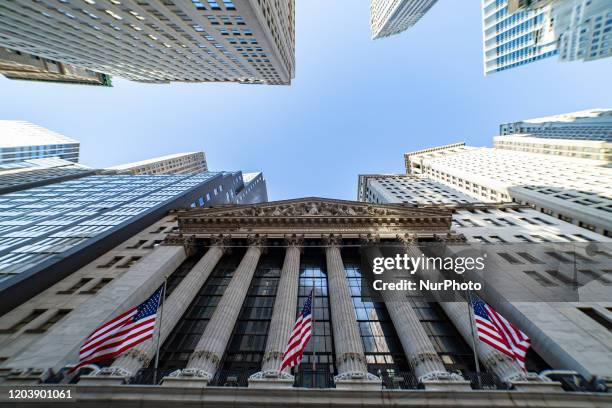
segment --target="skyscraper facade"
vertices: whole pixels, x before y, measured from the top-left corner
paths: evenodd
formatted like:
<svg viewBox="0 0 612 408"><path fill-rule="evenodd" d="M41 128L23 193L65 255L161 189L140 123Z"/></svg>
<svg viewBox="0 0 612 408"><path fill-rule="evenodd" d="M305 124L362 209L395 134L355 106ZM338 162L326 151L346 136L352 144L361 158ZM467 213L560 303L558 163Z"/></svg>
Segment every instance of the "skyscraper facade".
<svg viewBox="0 0 612 408"><path fill-rule="evenodd" d="M612 109L591 109L582 111L512 122L504 123L500 125L499 134L503 136L518 134L528 134L540 138L584 140L595 140L612 142Z"/></svg>
<svg viewBox="0 0 612 408"><path fill-rule="evenodd" d="M132 174L136 175L141 174L193 174L207 171L207 165L204 152L190 152L186 153L178 153L130 163L110 167L108 170L116 171L122 174Z"/></svg>
<svg viewBox="0 0 612 408"><path fill-rule="evenodd" d="M377 39L400 33L417 23L430 9L438 0L371 0L371 23L372 39Z"/></svg>
<svg viewBox="0 0 612 408"><path fill-rule="evenodd" d="M277 84L289 84L294 75L295 54L294 49L295 37L294 0L262 0L142 1L130 0L119 2L112 0L83 1L78 3L54 0L32 4L28 2L3 2L0 6L0 45L10 49L102 73L148 83L187 82L227 82Z"/></svg>
<svg viewBox="0 0 612 408"><path fill-rule="evenodd" d="M55 157L77 163L79 159L80 142L55 132L25 121L4 120L0 120L0 164L19 162L24 160Z"/></svg>
<svg viewBox="0 0 612 408"><path fill-rule="evenodd" d="M557 38L553 29L552 12L552 6L548 5L534 10L520 10L513 13L508 11L508 0L482 0L484 71L485 75L505 70L526 64L558 54Z"/></svg>
<svg viewBox="0 0 612 408"><path fill-rule="evenodd" d="M555 31L559 40L559 57L561 61L574 61L578 60L589 61L612 56L612 47L610 46L612 38L612 4L607 0L562 0L554 3L553 11Z"/></svg>
<svg viewBox="0 0 612 408"><path fill-rule="evenodd" d="M2 211L0 239L0 311L4 313L12 307L66 276L116 245L117 240L125 239L158 219L171 209L234 203L244 188L241 172L209 173L190 175L161 175L143 176L97 174L76 179L8 193L0 196ZM126 268L140 259L138 256L124 259ZM108 262L113 265L117 260Z"/></svg>
<svg viewBox="0 0 612 408"><path fill-rule="evenodd" d="M413 154L411 163L415 160L419 161L420 169L422 175L486 202L517 202L530 205L542 212L607 236L612 236L612 224L609 217L612 203L612 170L596 161L571 157L546 155L539 153L492 148L463 147L462 149L446 150L446 154L422 155L417 159Z"/></svg>
<svg viewBox="0 0 612 408"><path fill-rule="evenodd" d="M77 163L62 159L56 158L44 158L42 159L31 159L18 162L12 162L0 165L0 194L27 189L53 183L95 174L96 170Z"/></svg>
<svg viewBox="0 0 612 408"><path fill-rule="evenodd" d="M0 74L9 79L61 83L93 85L104 86L112 86L110 76L94 72L90 70L24 53L4 48L0 48Z"/></svg>

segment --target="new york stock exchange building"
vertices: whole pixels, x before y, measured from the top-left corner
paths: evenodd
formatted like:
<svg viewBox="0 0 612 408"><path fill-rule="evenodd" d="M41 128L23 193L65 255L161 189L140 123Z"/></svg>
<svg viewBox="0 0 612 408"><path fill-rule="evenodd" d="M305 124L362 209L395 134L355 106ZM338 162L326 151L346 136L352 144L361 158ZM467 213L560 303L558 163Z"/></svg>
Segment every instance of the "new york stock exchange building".
<svg viewBox="0 0 612 408"><path fill-rule="evenodd" d="M6 399L10 389L68 389L79 407L238 406L466 406L597 407L612 406L612 395L606 391L612 377L612 346L609 321L607 330L593 330L583 304L506 302L498 297L482 295L484 300L529 336L531 343L523 364L476 337L470 304L462 300L444 301L420 292L385 291L369 296L363 269L393 247L418 258L430 243L446 246L461 245L463 237L451 228L451 211L444 208L380 204L313 198L306 198L248 205L223 206L173 211L111 250L0 317L1 353L0 380L4 402L20 402ZM145 301L161 286L166 288L152 337L111 359L75 368L83 341L96 329ZM299 366L280 369L295 322L312 292L312 335ZM592 282L594 293L609 289L607 281ZM534 264L532 274L545 274L546 265ZM570 309L585 319L569 324ZM550 290L543 280L541 291ZM51 407L63 403L54 399Z"/></svg>

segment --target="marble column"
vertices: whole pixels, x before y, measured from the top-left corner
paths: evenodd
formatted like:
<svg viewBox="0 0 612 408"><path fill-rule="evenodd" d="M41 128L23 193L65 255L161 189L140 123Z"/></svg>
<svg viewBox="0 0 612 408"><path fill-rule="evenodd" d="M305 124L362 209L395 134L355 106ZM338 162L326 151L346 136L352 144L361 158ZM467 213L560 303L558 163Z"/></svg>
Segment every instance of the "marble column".
<svg viewBox="0 0 612 408"><path fill-rule="evenodd" d="M443 388L460 388L469 389L469 382L465 381L461 375L448 372L420 321L405 292L392 290L386 290L380 292L408 360L416 376L428 389ZM377 245L378 239L372 236L362 237L362 248L371 266L374 258L383 258L384 256ZM403 277L402 272L394 270L385 271L384 282L399 282ZM400 251L401 247L395 246Z"/></svg>
<svg viewBox="0 0 612 408"><path fill-rule="evenodd" d="M92 375L82 377L80 383L103 383L116 382L121 383L137 373L143 366L147 366L155 355L159 338L159 343L162 344L185 312L212 272L228 246L231 238L227 236L220 235L212 238L210 247L206 253L194 266L165 300L163 306L163 315L152 338L136 346L117 358L110 367L104 368Z"/></svg>
<svg viewBox="0 0 612 408"><path fill-rule="evenodd" d="M37 382L67 365L78 363L78 351L84 339L99 326L143 301L153 293L163 282L164 277L172 273L187 257L185 245L164 245L157 247L119 277L115 279L50 329L47 333L26 347L17 355L5 362L4 366L12 369L5 383L20 383Z"/></svg>
<svg viewBox="0 0 612 408"><path fill-rule="evenodd" d="M280 371L283 355L291 332L296 319L300 264L300 254L304 236L285 236L287 247L278 287L272 316L267 338L266 350L263 359L261 371L249 377L249 386L256 387L291 387L294 381L293 376L288 373L289 369Z"/></svg>
<svg viewBox="0 0 612 408"><path fill-rule="evenodd" d="M476 353L479 359L485 366L490 371L494 373L503 381L509 383L512 381L522 381L526 380L525 373L515 360L509 357L477 339L476 344ZM472 338L472 325L470 321L470 312L466 302L438 302L466 342L471 348L473 344ZM417 244L416 236L398 236L398 238L405 246L407 254L413 258L425 256ZM433 276L424 276L417 270L417 275L421 278L433 278ZM438 271L429 271L429 273L434 273Z"/></svg>
<svg viewBox="0 0 612 408"><path fill-rule="evenodd" d="M336 365L338 374L334 379L337 388L352 389L380 389L381 381L378 377L368 372L363 346L349 287L340 251L341 236L330 235L322 237L325 248L329 299L336 357Z"/></svg>
<svg viewBox="0 0 612 408"><path fill-rule="evenodd" d="M266 237L256 235L248 237L249 247L241 261L207 325L205 330L189 359L185 369L179 370L164 378L163 385L188 386L200 387L205 386L211 381L217 371L219 363L228 344L234 327L238 317L262 252Z"/></svg>

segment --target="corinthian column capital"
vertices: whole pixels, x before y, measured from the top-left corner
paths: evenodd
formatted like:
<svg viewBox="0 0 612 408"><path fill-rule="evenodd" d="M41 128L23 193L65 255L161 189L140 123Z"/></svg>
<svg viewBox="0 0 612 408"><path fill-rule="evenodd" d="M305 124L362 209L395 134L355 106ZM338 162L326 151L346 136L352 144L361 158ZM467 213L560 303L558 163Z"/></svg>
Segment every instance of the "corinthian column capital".
<svg viewBox="0 0 612 408"><path fill-rule="evenodd" d="M418 236L415 234L411 234L405 233L407 234L400 234L396 235L396 239L406 246L411 245L416 245L418 242Z"/></svg>
<svg viewBox="0 0 612 408"><path fill-rule="evenodd" d="M218 234L220 235L211 236L210 238L210 242L211 246L215 246L221 248L224 252L228 250L230 246L231 242L231 235L227 234Z"/></svg>
<svg viewBox="0 0 612 408"><path fill-rule="evenodd" d="M265 235L255 234L253 235L249 235L247 238L248 245L252 247L262 247L266 244L267 236Z"/></svg>
<svg viewBox="0 0 612 408"><path fill-rule="evenodd" d="M379 243L380 242L380 238L379 234L373 234L369 233L367 234L361 234L360 233L359 238L361 245L368 246L374 245Z"/></svg>
<svg viewBox="0 0 612 408"><path fill-rule="evenodd" d="M322 239L323 245L331 247L336 247L341 245L342 241L342 235L330 234L328 235L322 235Z"/></svg>
<svg viewBox="0 0 612 408"><path fill-rule="evenodd" d="M183 246L185 250L185 253L189 256L193 255L196 251L196 244L195 235L186 236L181 233L177 234L168 234L165 238L161 245L166 246Z"/></svg>
<svg viewBox="0 0 612 408"><path fill-rule="evenodd" d="M294 234L290 235L284 235L284 239L287 246L292 247L299 247L303 246L304 239L304 235L301 235Z"/></svg>

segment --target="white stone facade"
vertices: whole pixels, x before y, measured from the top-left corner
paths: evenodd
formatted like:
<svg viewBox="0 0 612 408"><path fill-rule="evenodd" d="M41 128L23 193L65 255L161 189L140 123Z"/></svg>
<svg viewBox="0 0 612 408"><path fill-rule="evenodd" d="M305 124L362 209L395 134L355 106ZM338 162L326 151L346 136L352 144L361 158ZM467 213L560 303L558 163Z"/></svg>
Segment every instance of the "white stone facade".
<svg viewBox="0 0 612 408"><path fill-rule="evenodd" d="M187 153L180 153L158 157L141 161L119 165L108 168L108 170L113 170L122 174L124 173L137 175L148 174L190 174L207 172L207 165L204 152L189 152Z"/></svg>
<svg viewBox="0 0 612 408"><path fill-rule="evenodd" d="M417 23L430 9L438 0L371 0L371 23L372 39L377 39L400 33Z"/></svg>
<svg viewBox="0 0 612 408"><path fill-rule="evenodd" d="M70 2L58 0L47 0L34 3L25 1L3 2L0 6L0 45L15 50L135 81L154 83L181 82L226 82L280 84L289 84L294 75L294 0L246 0L156 1L143 2L133 0L121 1L105 0Z"/></svg>

